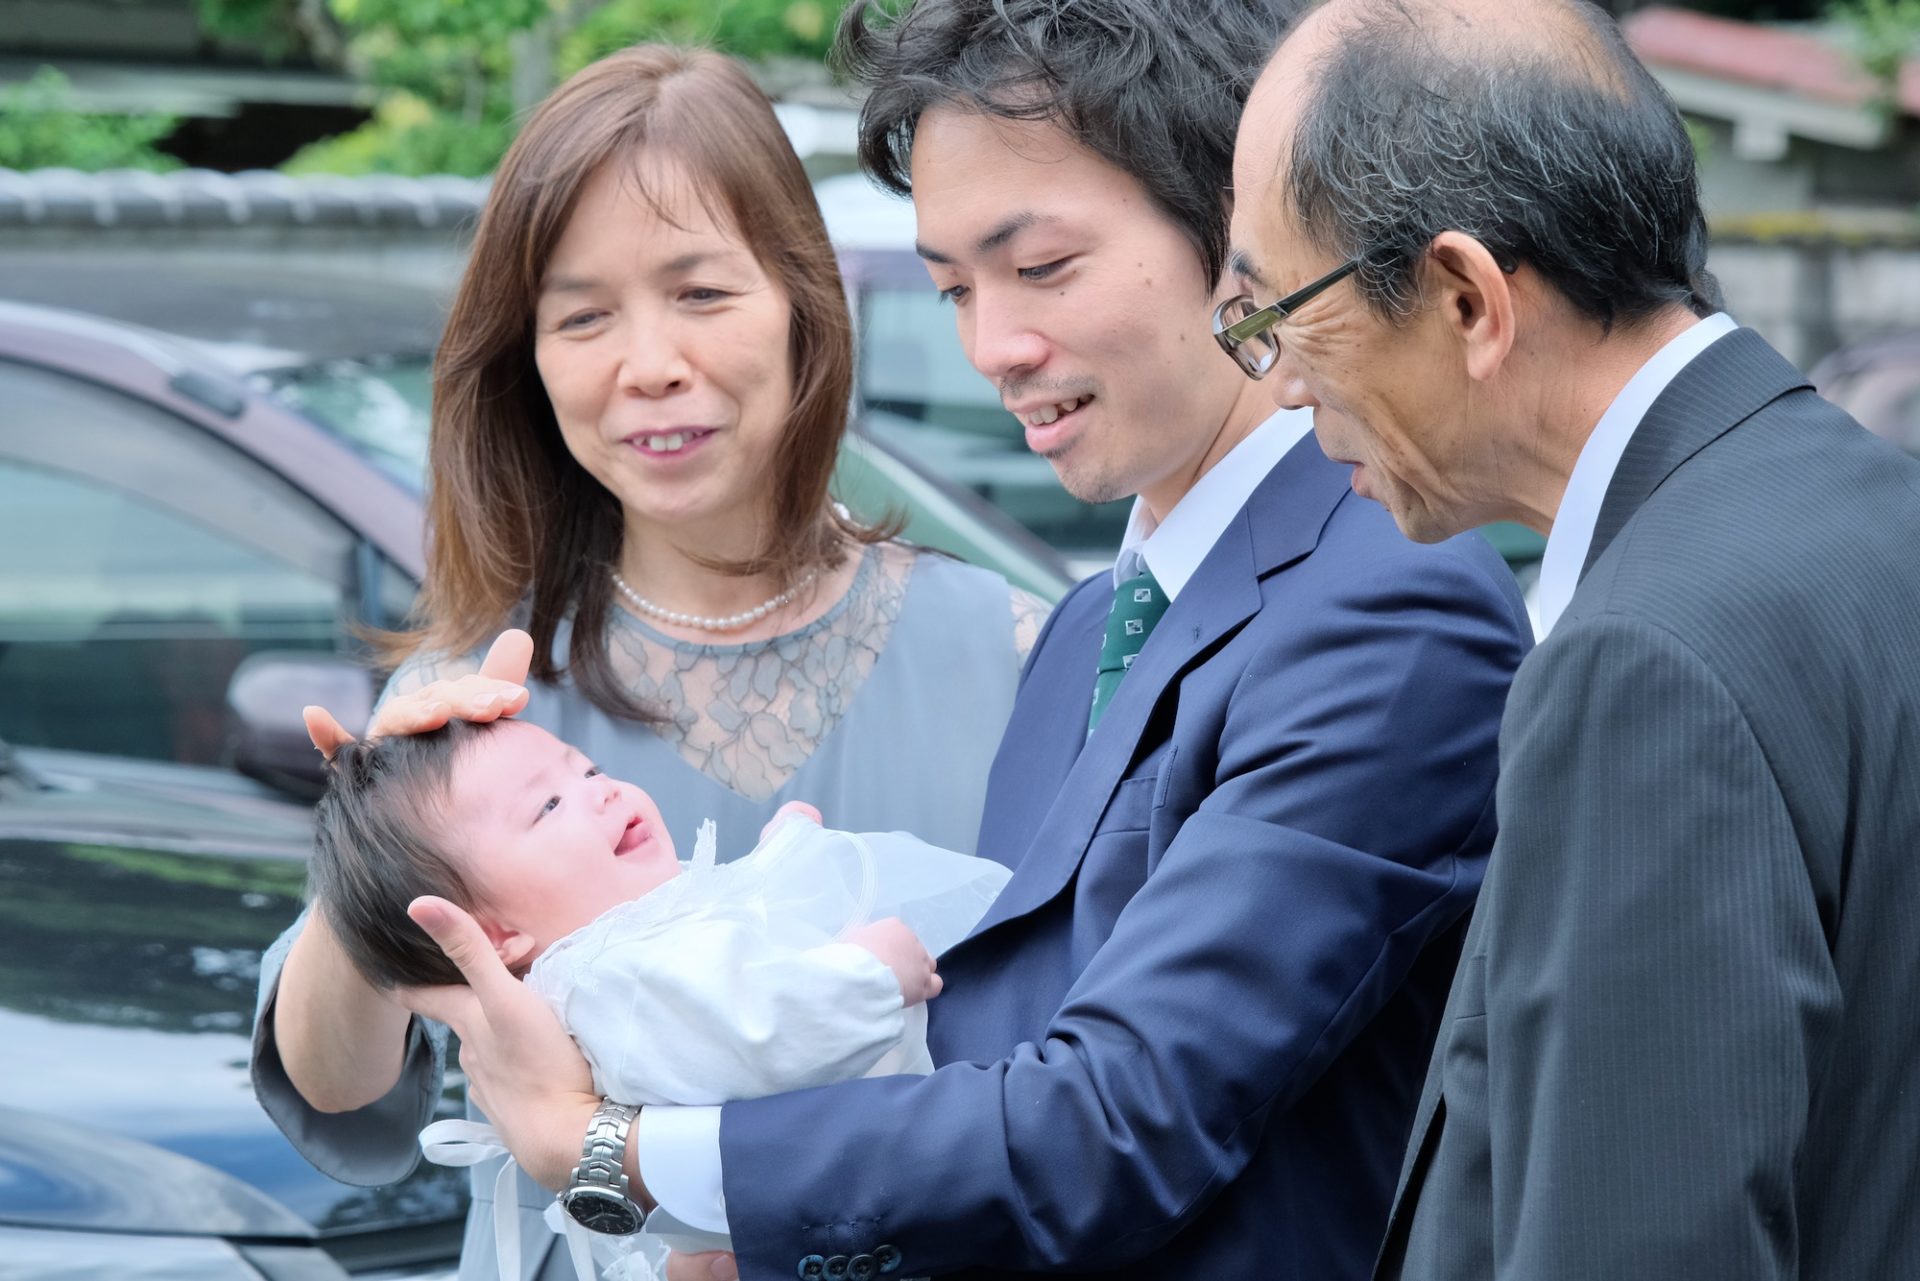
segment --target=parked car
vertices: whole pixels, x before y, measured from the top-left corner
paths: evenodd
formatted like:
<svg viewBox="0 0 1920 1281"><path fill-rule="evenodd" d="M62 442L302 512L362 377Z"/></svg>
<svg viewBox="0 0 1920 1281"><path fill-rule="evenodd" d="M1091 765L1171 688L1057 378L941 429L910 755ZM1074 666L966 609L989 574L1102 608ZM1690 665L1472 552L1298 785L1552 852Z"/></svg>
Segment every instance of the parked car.
<svg viewBox="0 0 1920 1281"><path fill-rule="evenodd" d="M1814 367L1809 377L1821 394L1847 411L1867 428L1913 454L1920 455L1920 331L1906 331L1858 341L1833 352Z"/></svg>
<svg viewBox="0 0 1920 1281"><path fill-rule="evenodd" d="M421 510L427 407L426 354L290 363L278 348L217 349L114 323L43 308L0 306L0 560L0 736L17 744L282 773L280 756L302 699L282 663L275 688L285 700L280 725L230 737L228 686L245 658L267 651L313 654L313 692L340 698L357 626L392 627L403 621L422 571ZM838 492L862 515L904 511L908 537L999 570L1021 586L1057 598L1070 580L1054 553L976 497L943 482L880 441L852 440L842 456ZM344 702L364 709L370 684Z"/></svg>
<svg viewBox="0 0 1920 1281"><path fill-rule="evenodd" d="M248 1073L249 1037L261 951L298 911L311 832L308 808L211 772L76 754L14 753L0 745L0 1089L0 1275L12 1281L328 1281L451 1281L466 1201L465 1172L425 1165L403 1182L380 1189L350 1187L324 1177L301 1159L256 1106ZM443 1102L443 1112L457 1111L457 1085Z"/></svg>

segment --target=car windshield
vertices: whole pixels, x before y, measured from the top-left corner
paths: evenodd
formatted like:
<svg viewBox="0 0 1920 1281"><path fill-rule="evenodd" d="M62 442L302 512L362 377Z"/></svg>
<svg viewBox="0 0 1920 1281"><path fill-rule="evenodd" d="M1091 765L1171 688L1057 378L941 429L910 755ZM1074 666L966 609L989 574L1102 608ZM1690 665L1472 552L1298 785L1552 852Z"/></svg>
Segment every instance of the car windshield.
<svg viewBox="0 0 1920 1281"><path fill-rule="evenodd" d="M431 400L431 358L426 353L355 360L340 359L256 376L271 397L320 425L409 491L422 493L426 474Z"/></svg>

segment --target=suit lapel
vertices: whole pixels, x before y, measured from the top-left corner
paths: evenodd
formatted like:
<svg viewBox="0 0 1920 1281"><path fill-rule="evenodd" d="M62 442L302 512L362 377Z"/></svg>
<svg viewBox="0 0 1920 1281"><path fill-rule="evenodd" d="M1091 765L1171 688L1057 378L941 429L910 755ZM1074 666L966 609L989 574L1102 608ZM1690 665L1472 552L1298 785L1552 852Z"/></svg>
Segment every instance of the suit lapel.
<svg viewBox="0 0 1920 1281"><path fill-rule="evenodd" d="M1583 578L1629 520L1670 475L1703 448L1778 397L1811 384L1753 330L1741 328L1715 341L1679 372L1655 400L1632 435L1609 484L1582 572Z"/></svg>
<svg viewBox="0 0 1920 1281"><path fill-rule="evenodd" d="M1263 602L1261 579L1310 553L1335 504L1347 491L1347 470L1328 461L1308 436L1280 461L1229 525L1155 629L1119 687L1096 732L1084 746L1016 868L1015 875L975 931L975 935L1038 908L1059 894L1076 872L1115 788L1144 749L1150 720L1170 686L1225 637L1258 612ZM1075 707L1084 719L1086 698L1054 700L1055 715ZM1089 689L1096 673L1090 660L1083 681Z"/></svg>
<svg viewBox="0 0 1920 1281"><path fill-rule="evenodd" d="M1025 679L991 769L988 794L992 801L983 817L978 852L1015 868L1031 848L1033 835L1052 807L1085 744L1094 670L1097 666L1111 591L1111 575L1105 575L1062 603L1051 620Z"/></svg>

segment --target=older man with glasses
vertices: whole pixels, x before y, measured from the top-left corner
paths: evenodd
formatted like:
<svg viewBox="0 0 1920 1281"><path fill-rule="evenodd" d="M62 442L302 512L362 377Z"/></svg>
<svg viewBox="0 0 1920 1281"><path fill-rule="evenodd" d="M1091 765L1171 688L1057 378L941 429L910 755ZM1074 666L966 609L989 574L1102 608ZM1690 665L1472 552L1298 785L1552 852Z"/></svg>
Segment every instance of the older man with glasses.
<svg viewBox="0 0 1920 1281"><path fill-rule="evenodd" d="M1235 162L1234 269L1262 297L1314 280L1268 307L1231 302L1217 319L1218 339L1281 406L1313 409L1319 440L1414 540L1433 541L1488 520L1520 520L1547 536L1540 608L1557 625L1517 675L1502 727L1497 841L1431 1064L1377 1274L1421 1281L1584 1281L1595 1278L1851 1281L1920 1277L1920 791L1913 761L1920 748L1920 467L1822 400L1787 361L1716 308L1691 141L1677 112L1602 11L1579 0L1331 0L1285 41L1249 100Z"/></svg>

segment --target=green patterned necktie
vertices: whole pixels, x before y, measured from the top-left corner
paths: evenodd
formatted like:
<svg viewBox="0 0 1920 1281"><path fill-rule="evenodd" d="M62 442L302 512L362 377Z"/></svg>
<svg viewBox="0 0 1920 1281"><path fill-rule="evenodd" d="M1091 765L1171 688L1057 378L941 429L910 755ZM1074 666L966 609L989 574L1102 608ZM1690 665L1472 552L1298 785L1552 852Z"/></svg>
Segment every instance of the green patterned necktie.
<svg viewBox="0 0 1920 1281"><path fill-rule="evenodd" d="M1104 635L1088 725L1089 737L1100 721L1126 673L1170 603L1166 594L1148 569L1122 582L1116 590Z"/></svg>

